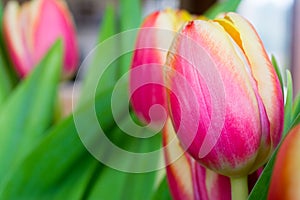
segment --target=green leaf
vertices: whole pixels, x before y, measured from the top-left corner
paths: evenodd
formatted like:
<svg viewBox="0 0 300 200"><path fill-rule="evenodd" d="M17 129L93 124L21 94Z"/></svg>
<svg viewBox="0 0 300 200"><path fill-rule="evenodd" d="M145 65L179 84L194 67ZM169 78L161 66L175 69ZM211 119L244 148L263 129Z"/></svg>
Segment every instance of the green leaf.
<svg viewBox="0 0 300 200"><path fill-rule="evenodd" d="M292 127L293 127L299 124L300 122L300 114L298 114L293 122Z"/></svg>
<svg viewBox="0 0 300 200"><path fill-rule="evenodd" d="M92 63L87 63L88 71L83 81L83 85L80 98L79 105L82 105L93 98L96 93L100 93L104 91L113 86L116 82L117 77L118 62L111 63L110 59L112 56L118 58L118 45L114 39L110 37L117 33L116 26L116 12L112 6L107 6L105 12L98 36L98 45L87 58L87 62L89 61ZM97 91L92 91L91 88L93 88Z"/></svg>
<svg viewBox="0 0 300 200"><path fill-rule="evenodd" d="M53 118L53 113L58 84L60 78L62 63L62 43L57 41L45 57L30 75L17 87L1 108L0 113L0 158L1 162L0 177L4 177L10 169L15 167L19 162L37 143L43 136L43 134L47 128L49 128Z"/></svg>
<svg viewBox="0 0 300 200"><path fill-rule="evenodd" d="M91 190L89 195L87 195L88 199L136 199L151 199L152 193L154 189L157 172L139 173L128 173L117 171L106 166L102 172L98 175L99 177ZM143 139L129 136L119 129L116 129L108 135L110 141L120 148L129 152L142 153L150 152L157 149L161 148L161 135L157 134L151 138ZM110 154L108 159L117 160L120 164L118 165L119 169L124 169L123 165L128 169L136 169L142 166L148 166L150 161L153 165L157 165L161 157L159 156L146 160L141 160L131 156L127 156L116 154ZM120 125L120 127L126 126L131 120L129 116L126 116ZM136 130L132 127L132 132L142 136L148 130ZM114 188L114 193L110 192L112 187ZM153 132L149 130L151 134Z"/></svg>
<svg viewBox="0 0 300 200"><path fill-rule="evenodd" d="M300 112L300 93L297 93L299 94L295 97L293 107L293 119L295 119L296 115L297 117Z"/></svg>
<svg viewBox="0 0 300 200"><path fill-rule="evenodd" d="M5 183L0 193L0 197L3 199L16 199L21 197L24 199L28 198L35 199L43 198L45 196L52 200L54 196L61 194L61 190L68 190L69 194L73 191L72 187L80 183L74 177L79 178L81 174L84 174L88 167L90 157L86 151L77 135L75 125L72 117L69 117L51 131L26 159L25 158L20 166L12 173ZM66 181L70 186L63 186ZM72 182L68 179L74 180ZM69 187L69 190L65 188Z"/></svg>
<svg viewBox="0 0 300 200"><path fill-rule="evenodd" d="M300 93L295 97L292 109L292 124L291 126L293 127L298 124L299 124L300 120Z"/></svg>
<svg viewBox="0 0 300 200"><path fill-rule="evenodd" d="M248 198L248 200L263 200L267 199L268 191L273 169L276 158L277 153L280 146L279 144L278 146L272 155L269 161L265 167L260 177L256 183L250 194Z"/></svg>
<svg viewBox="0 0 300 200"><path fill-rule="evenodd" d="M83 145L77 133L78 129L78 123L82 124L91 140L108 158L113 159L110 155L110 150L99 141L93 140L94 136L98 134L95 124L90 123L90 114L89 110L95 108L97 114L103 129L107 130L107 136L115 142L118 146L130 149L140 149L142 152L154 149L153 146L159 147L161 143L161 139L160 135L145 143L130 139L127 135L114 125L113 119L110 113L111 96L112 88L106 92L97 95L95 100L96 104L90 103L79 108L75 114L69 117L52 129L42 141L7 179L0 193L0 199L30 198L39 199L46 197L48 199L66 198L72 195L72 199L91 199L95 198L99 199L118 199L122 198L133 199L150 199L151 194L153 189L156 172L141 174L133 174L121 172L103 166L93 159ZM120 158L115 154L122 164L132 166L144 164L135 160L124 158ZM129 118L124 118L122 124L126 124ZM120 117L123 111L117 113ZM74 116L78 119L83 121L76 121ZM153 159L148 162L153 162ZM110 191L113 187L113 192ZM159 156L156 161L158 162Z"/></svg>
<svg viewBox="0 0 300 200"><path fill-rule="evenodd" d="M139 0L120 0L120 19L121 31L125 31L131 29L138 28L141 22L141 16L142 18L141 11L141 1Z"/></svg>
<svg viewBox="0 0 300 200"><path fill-rule="evenodd" d="M108 199L106 200L113 199L122 199L122 194L123 186L124 182L126 178L126 173L125 173L112 169L106 167L98 176L97 181L92 189L90 195L86 198L90 200L96 199L94 200L103 199ZM131 199L126 195L123 199ZM112 193L112 189L113 187L113 191Z"/></svg>
<svg viewBox="0 0 300 200"><path fill-rule="evenodd" d="M105 92L97 95L95 103L88 103L77 110L75 114L70 116L55 126L50 131L42 140L21 163L15 170L8 174L0 191L0 199L15 199L20 197L36 199L41 199L45 196L50 199L59 196L69 197L69 193L73 193L74 188L77 188L76 193L78 195L73 194L73 199L78 199L85 193L86 187L91 179L91 176L100 164L89 154L78 135L77 131L78 123L82 123L91 137L94 137L97 133L95 127L99 124L90 124L90 114L89 110L96 108L96 112L100 121L104 129L111 129L114 125L113 116L109 114L111 109L110 107L111 99L110 95L112 88ZM76 121L74 116L78 115L75 117L84 121Z"/></svg>
<svg viewBox="0 0 300 200"><path fill-rule="evenodd" d="M97 43L103 42L103 41L117 33L117 22L116 13L114 9L114 6L110 5L108 5L105 10L102 23L100 27L100 28L97 41L99 42Z"/></svg>
<svg viewBox="0 0 300 200"><path fill-rule="evenodd" d="M131 55L127 54L122 56L120 53L120 49L133 49L135 42L136 35L132 34L133 35L129 38L127 34L125 38L120 35L116 35L116 37L110 37L119 32L125 31L129 29L137 28L140 24L141 18L141 8L139 0L122 0L120 3L120 13L119 22L118 20L116 12L110 5L106 9L101 27L99 32L98 39L100 43L93 51L86 60L86 64L88 67L88 71L83 81L83 85L79 105L81 105L92 99L95 94L100 92L109 87L113 86L121 75L128 71L131 61Z"/></svg>
<svg viewBox="0 0 300 200"><path fill-rule="evenodd" d="M152 196L154 190L155 182L157 175L157 171L145 173L128 173L117 171L108 167L104 167L106 168L99 175L99 177L95 183L88 198L92 200L95 199L122 199L139 200L141 199L150 200ZM136 143L122 137L122 141L119 142L118 146L122 146L121 142L123 143L123 149L130 149L134 148L139 151L146 152L150 151L154 146L161 143L161 138L157 137L154 141L149 141L142 143ZM139 160L135 160L128 158L118 158L122 164L134 167L138 165L148 164L143 162ZM158 159L150 161L153 162L159 162L159 157L156 158ZM111 192L111 188L114 188L114 192Z"/></svg>
<svg viewBox="0 0 300 200"><path fill-rule="evenodd" d="M141 11L141 1L139 0L120 0L120 18L121 32L137 28L140 26L142 18ZM123 55L120 59L120 65L119 76L121 76L128 71L130 66L132 57L132 53L127 53L129 54ZM135 45L135 38L131 40L126 39L122 39L121 42L122 49L130 47Z"/></svg>
<svg viewBox="0 0 300 200"><path fill-rule="evenodd" d="M210 19L214 19L218 14L225 12L232 12L236 11L241 1L242 0L227 0L223 1L219 1L216 3L205 12L204 15L205 16Z"/></svg>
<svg viewBox="0 0 300 200"><path fill-rule="evenodd" d="M172 200L171 193L170 195L169 187L166 176L165 176L161 182L158 188L153 194L152 200Z"/></svg>
<svg viewBox="0 0 300 200"><path fill-rule="evenodd" d="M281 87L282 91L282 94L284 94L284 89L283 89L284 87L282 75L280 68L277 61L276 60L275 56L273 54L272 57L272 63L277 75L280 82Z"/></svg>
<svg viewBox="0 0 300 200"><path fill-rule="evenodd" d="M9 95L13 88L13 83L8 72L6 62L4 58L4 55L2 49L0 49L0 106L6 99Z"/></svg>
<svg viewBox="0 0 300 200"><path fill-rule="evenodd" d="M284 126L283 137L286 135L292 126L293 121L292 116L293 98L293 91L292 78L291 74L287 69L286 71L287 83L286 100L284 111Z"/></svg>

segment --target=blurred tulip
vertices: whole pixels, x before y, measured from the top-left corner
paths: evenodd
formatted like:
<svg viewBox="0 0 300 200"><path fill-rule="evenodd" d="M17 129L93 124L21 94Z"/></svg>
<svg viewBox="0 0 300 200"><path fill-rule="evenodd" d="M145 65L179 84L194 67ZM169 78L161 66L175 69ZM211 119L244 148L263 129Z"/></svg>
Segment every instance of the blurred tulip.
<svg viewBox="0 0 300 200"><path fill-rule="evenodd" d="M10 56L14 65L20 76L24 77L30 72L46 53L51 45L59 38L62 39L64 46L64 71L63 76L67 77L73 74L77 68L79 56L79 51L76 38L75 28L72 17L65 2L62 0L33 0L20 5L15 1L9 1L4 11L3 25L4 35L8 48Z"/></svg>
<svg viewBox="0 0 300 200"><path fill-rule="evenodd" d="M300 152L300 125L295 126L288 134L281 145L277 155L272 174L268 197L269 200L291 200L300 199L300 170L299 172L300 166L300 162L299 158Z"/></svg>
<svg viewBox="0 0 300 200"><path fill-rule="evenodd" d="M150 107L156 104L166 107L165 87L163 85L163 66L166 60L167 51L176 33L183 23L192 18L186 11L177 11L169 9L165 10L155 12L146 17L140 28L137 39L131 67L130 78L130 84L131 100L132 106L137 115L143 123L148 123L152 120L155 122L160 122L164 115L158 112L153 112L154 116L149 116Z"/></svg>
<svg viewBox="0 0 300 200"><path fill-rule="evenodd" d="M260 39L253 27L247 20L235 13L228 13L214 20L195 20L186 24L175 38L167 58L167 64L172 70L166 71L166 78L170 88L169 100L172 120L179 139L184 149L188 150L192 157L208 168L221 174L235 178L244 177L253 172L266 163L281 139L283 124L283 97L279 80Z"/></svg>

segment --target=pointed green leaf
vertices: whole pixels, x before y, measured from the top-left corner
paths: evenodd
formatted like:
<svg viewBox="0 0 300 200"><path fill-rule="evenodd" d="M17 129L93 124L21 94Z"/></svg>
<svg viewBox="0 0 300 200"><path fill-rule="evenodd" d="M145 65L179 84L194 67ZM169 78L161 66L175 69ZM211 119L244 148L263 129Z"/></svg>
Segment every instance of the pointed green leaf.
<svg viewBox="0 0 300 200"><path fill-rule="evenodd" d="M103 128L108 130L114 127L114 121L111 114L111 110L110 106L111 100L110 96L112 89L107 90L107 91L96 96L95 104L90 102L77 110L75 115L72 115L62 121L50 130L37 146L26 156L18 167L9 173L0 189L0 199L14 199L22 197L36 199L44 199L45 194L49 199L53 199L58 196L65 194L64 198L69 197L69 194L72 193L72 199L78 199L85 194L86 187L94 174L95 168L99 167L99 162L94 159L86 149L78 135L77 131L78 123L82 123L86 128L88 134L92 137L98 134L96 127L99 124L90 124L90 114L89 110L96 108L96 112ZM82 119L84 121L76 121L74 117L77 114L76 118ZM72 190L77 187L75 194ZM118 114L122 115L123 110ZM101 147L99 140L98 145Z"/></svg>
<svg viewBox="0 0 300 200"><path fill-rule="evenodd" d="M214 19L218 14L225 12L232 12L236 11L241 1L242 0L227 0L223 1L219 1L216 3L205 12L204 15L205 16L210 19Z"/></svg>
<svg viewBox="0 0 300 200"><path fill-rule="evenodd" d="M121 32L137 28L140 26L142 18L141 11L141 1L139 0L121 0L120 3L120 18ZM121 76L128 71L130 66L132 57L132 53L127 53L129 54L123 55L120 59L120 65L119 76ZM121 39L121 45L123 49L126 48L130 47L135 45L135 38L131 40L125 39Z"/></svg>
<svg viewBox="0 0 300 200"><path fill-rule="evenodd" d="M287 82L286 101L284 111L284 126L283 137L286 135L292 126L293 121L292 120L292 115L293 97L293 91L292 78L291 74L287 69L286 73L287 81Z"/></svg>
<svg viewBox="0 0 300 200"><path fill-rule="evenodd" d="M284 89L283 89L284 87L282 75L280 68L276 59L274 55L272 55L272 63L277 75L280 82L281 87L282 91L282 94L284 94Z"/></svg>
<svg viewBox="0 0 300 200"><path fill-rule="evenodd" d="M9 169L13 168L36 144L43 136L43 134L52 122L55 99L62 66L62 45L61 41L55 43L46 56L30 75L19 85L5 102L0 111L0 158L1 162L0 177L4 177Z"/></svg>
<svg viewBox="0 0 300 200"><path fill-rule="evenodd" d="M108 5L105 10L102 23L100 27L100 28L97 41L98 41L97 43L103 42L103 41L117 33L117 22L116 13L113 5Z"/></svg>
<svg viewBox="0 0 300 200"><path fill-rule="evenodd" d="M118 49L116 41L112 39L105 41L107 39L117 33L116 26L117 21L116 18L116 13L113 6L107 6L104 15L103 19L102 24L99 31L98 38L98 46L91 52L90 56L88 56L86 61L91 63L87 63L88 69L87 73L84 77L79 104L80 105L84 104L88 101L92 99L95 93L100 93L106 90L114 85L117 77L118 60L111 64L109 59L112 55L118 58ZM103 75L99 78L99 71L103 71ZM95 88L97 91L95 92L91 91L91 88Z"/></svg>
<svg viewBox="0 0 300 200"><path fill-rule="evenodd" d="M154 192L155 182L158 174L156 171L152 172L144 173L130 173L120 172L110 168L106 167L101 173L98 179L91 191L87 199L128 199L135 200L144 199L146 200L151 199L153 190ZM143 139L139 139L131 137L119 130L113 134L114 138L110 137L110 140L119 147L130 152L141 153L150 152L161 147L161 135L159 134L151 138ZM134 157L128 157L120 157L116 158L120 162L120 166L127 166L127 169L133 169L139 166L148 165L148 162L159 164L160 158L159 156L145 162ZM127 123L131 119L124 119L123 125ZM111 187L115 188L113 193L109 192ZM145 132L138 132L134 132L141 135Z"/></svg>
<svg viewBox="0 0 300 200"><path fill-rule="evenodd" d="M294 119L299 115L300 111L300 93L297 93L299 94L295 97L293 107L293 119Z"/></svg>
<svg viewBox="0 0 300 200"><path fill-rule="evenodd" d="M125 31L131 29L138 28L141 22L141 16L142 18L141 11L141 1L139 0L120 0L120 19L121 31Z"/></svg>
<svg viewBox="0 0 300 200"><path fill-rule="evenodd" d="M133 200L139 200L141 199L150 200L152 196L153 190L154 192L155 181L157 177L157 171L153 171L155 172L141 173L127 173L127 176L123 185L123 196L127 195L128 196ZM157 146L157 145L161 144L162 138L160 137L156 137L153 141L149 141L149 139L143 142L139 142L139 144L132 144L134 145L132 146L137 146L139 145L139 152L149 152L153 150L153 146ZM139 163L139 161L136 161L132 160L132 165L141 165L144 163ZM158 163L159 161L159 157L157 157L157 160L152 161ZM130 185L130 187L127 186Z"/></svg>
<svg viewBox="0 0 300 200"><path fill-rule="evenodd" d="M123 185L126 178L126 173L122 172L106 167L105 168L98 176L97 181L93 187L91 192L87 198L87 199L91 200L106 199L122 199L122 196L121 196L123 188ZM123 199L130 199L126 194L126 198L124 196ZM113 191L112 193L112 189L113 187Z"/></svg>
<svg viewBox="0 0 300 200"><path fill-rule="evenodd" d="M272 155L269 161L265 167L260 177L256 183L250 194L248 198L248 200L263 200L267 199L268 191L271 178L274 165L277 153L280 146L279 144L278 146Z"/></svg>
<svg viewBox="0 0 300 200"><path fill-rule="evenodd" d="M293 127L300 123L300 94L298 94L295 99L294 102L292 110L292 122L291 126Z"/></svg>
<svg viewBox="0 0 300 200"><path fill-rule="evenodd" d="M0 199L17 199L21 197L23 198L40 199L47 195L49 199L51 199L62 192L61 190L67 190L65 195L69 196L68 193L72 193L73 189L77 183L80 184L80 176L84 174L88 170L91 158L83 146L77 134L73 119L71 116L51 131L26 159L22 163L13 173L10 173L8 178L7 178L3 187L0 191ZM69 181L69 186L63 184ZM73 191L77 193L79 191ZM80 195L84 192L83 190Z"/></svg>
<svg viewBox="0 0 300 200"><path fill-rule="evenodd" d="M0 19L2 22L3 9L3 2L1 0L0 5Z"/></svg>
<svg viewBox="0 0 300 200"><path fill-rule="evenodd" d="M166 176L165 176L161 182L159 186L155 192L153 193L152 200L172 200L171 193L170 195L169 187Z"/></svg>
<svg viewBox="0 0 300 200"><path fill-rule="evenodd" d="M0 107L5 100L8 96L12 90L13 88L13 83L8 72L6 63L4 57L4 55L1 48L0 51Z"/></svg>
<svg viewBox="0 0 300 200"><path fill-rule="evenodd" d="M151 199L154 188L154 185L157 174L157 172L140 173L138 174L131 173L127 173L115 170L108 167L104 167L106 168L100 173L97 181L92 189L88 199L92 200L95 199L126 199L137 200L144 199L146 200ZM111 188L114 188L114 193L111 192ZM131 161L131 165L135 163L134 161Z"/></svg>
<svg viewBox="0 0 300 200"><path fill-rule="evenodd" d="M299 124L300 122L300 114L298 114L295 118L292 124L292 128L293 127Z"/></svg>
<svg viewBox="0 0 300 200"><path fill-rule="evenodd" d="M103 130L111 130L114 126L114 122L110 107L111 101L111 97L112 87L106 91L97 95L95 101L91 101L77 109L75 113L53 128L34 150L27 156L19 166L6 177L3 186L0 190L0 198L11 199L18 197L27 197L39 199L46 195L50 199L72 192L74 180L78 179L87 180L82 183L75 198L74 194L72 199L76 199L86 194L86 187L90 185L91 175L96 170L91 165L98 167L99 163L93 159L89 161L91 157L87 151L81 140L78 136L77 129L80 123L83 127L87 135L91 138L91 142L95 143L94 139L98 133L98 124L93 124L90 119L91 115L91 111L96 113ZM96 141L96 144L103 153L110 152L101 143L101 141ZM77 163L86 163L85 167L78 169L81 165ZM117 114L117 116L122 116L122 107ZM79 175L85 170L89 170L83 176ZM68 180L69 175L72 181ZM123 83L122 87L127 87ZM74 174L70 173L74 170ZM78 119L83 120L78 122ZM65 182L61 183L63 179Z"/></svg>

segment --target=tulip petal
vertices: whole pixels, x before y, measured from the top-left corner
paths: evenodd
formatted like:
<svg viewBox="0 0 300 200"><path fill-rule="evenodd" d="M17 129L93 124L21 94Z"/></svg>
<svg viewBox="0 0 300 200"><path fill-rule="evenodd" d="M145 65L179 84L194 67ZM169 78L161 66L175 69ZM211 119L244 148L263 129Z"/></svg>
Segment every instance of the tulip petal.
<svg viewBox="0 0 300 200"><path fill-rule="evenodd" d="M8 48L13 63L20 76L23 77L28 74L31 70L40 60L58 38L62 38L64 45L64 77L67 77L72 74L76 70L79 56L74 24L73 24L71 15L66 6L63 0L31 0L33 1L25 2L20 7L16 1L9 1L4 11L3 24L4 36L6 40Z"/></svg>
<svg viewBox="0 0 300 200"><path fill-rule="evenodd" d="M238 44L245 54L249 63L252 75L256 82L258 89L259 96L261 97L263 104L265 108L268 120L270 123L270 133L264 133L262 141L262 147L271 147L268 149L261 150L260 154L265 154L270 155L268 156L261 156L268 158L279 143L281 138L283 126L283 97L281 88L280 83L275 70L269 58L268 57L261 40L252 25L245 19L239 15L232 13L228 13L224 15L223 20L228 22L234 26L235 31L229 30L225 23L221 23L226 30Z"/></svg>
<svg viewBox="0 0 300 200"><path fill-rule="evenodd" d="M184 11L175 11L167 8L166 10L154 12L145 19L139 31L132 62L131 68L140 67L138 76L131 74L130 81L131 102L134 110L143 122L148 123L151 121L150 117L148 113L152 105L157 104L166 107L165 87L163 85L163 66L166 60L167 51L178 29L184 21L189 19L190 17L188 13ZM140 80L146 80L152 80L152 84L145 84L135 91L133 89ZM155 70L157 66L161 66L161 74ZM160 122L160 118L164 116L164 114L160 117L156 120Z"/></svg>
<svg viewBox="0 0 300 200"><path fill-rule="evenodd" d="M271 140L270 135L270 123L268 119L264 104L259 93L257 84L252 75L251 70L250 64L247 57L244 60L248 65L247 64L249 71L250 78L252 82L252 86L258 103L259 113L260 111L261 130L262 134L260 147L259 148L257 157L252 170L254 171L255 170L262 165L267 161L270 155L272 148L270 140ZM243 43L240 37L240 33L239 32L236 28L231 22L231 21L224 19L218 19L214 20L214 21L218 22L233 39L241 49ZM241 52L242 55L245 52Z"/></svg>
<svg viewBox="0 0 300 200"><path fill-rule="evenodd" d="M6 6L4 13L3 20L3 24L4 36L6 40L6 43L8 47L9 54L11 55L13 64L20 75L23 76L29 72L30 66L34 63L26 47L27 38L23 33L22 29L27 26L28 17L24 16L24 12L28 12L28 5L24 5L24 9L21 10L20 7L16 1L9 1Z"/></svg>
<svg viewBox="0 0 300 200"><path fill-rule="evenodd" d="M34 38L34 43L33 45L36 52L34 55L34 61L40 60L45 53L57 38L61 38L63 39L65 55L64 60L64 76L72 75L77 68L78 58L79 60L79 54L75 36L76 36L75 26L72 20L71 15L67 8L64 1L58 0L41 0L40 7L38 15L38 22L34 25L36 25L32 34L32 38Z"/></svg>
<svg viewBox="0 0 300 200"><path fill-rule="evenodd" d="M186 156L184 151L180 145L173 128L170 120L168 120L163 130L163 145L165 146L171 142L177 143L177 145L172 148L165 148L164 155L165 153L165 163L169 164L166 168L168 181L171 193L174 200L184 200L182 199L190 200L194 200L194 189L192 175L191 160ZM178 155L182 155L182 156L178 158ZM175 142L171 140L176 140Z"/></svg>
<svg viewBox="0 0 300 200"><path fill-rule="evenodd" d="M165 147L174 140L176 140L177 145L170 148L165 148L165 157L166 163L171 163L166 168L168 181L173 199L178 200L196 200L200 199L202 200L219 199L230 200L231 198L230 182L229 178L218 174L212 171L205 168L195 161L189 154L184 151L179 142L177 138L174 130L170 121L170 119L164 128L163 133L163 143ZM178 159L178 155L183 155Z"/></svg>
<svg viewBox="0 0 300 200"><path fill-rule="evenodd" d="M169 74L170 87L177 92L170 93L170 102L173 122L180 141L194 141L191 145L187 147L187 142L183 142L183 146L188 149L189 153L196 159L209 168L229 176L246 175L249 173L254 162L259 148L261 136L261 131L260 112L252 82L252 78L247 70L247 65L242 58L243 54L240 55L238 51L239 47L224 30L219 24L211 21L196 20L187 24L181 31L175 40L169 54L167 65L170 66L185 77L190 87L185 86ZM199 151L206 137L209 137L208 141L215 144L211 150L205 157L199 158ZM185 111L190 119L188 124L183 124L182 130L178 131L182 118L186 117L181 115L181 110ZM192 102L189 98L187 87L194 92L198 102ZM199 125L195 139L189 128L195 123ZM211 133L207 133L211 125L212 126ZM199 110L195 109L195 105L199 105ZM201 113L200 121L198 113ZM176 96L173 93L181 94Z"/></svg>
<svg viewBox="0 0 300 200"><path fill-rule="evenodd" d="M227 177L216 173L210 170L205 168L196 162L196 171L199 188L199 192L201 197L200 199L215 200L219 199L226 200L231 200L231 192L230 179Z"/></svg>

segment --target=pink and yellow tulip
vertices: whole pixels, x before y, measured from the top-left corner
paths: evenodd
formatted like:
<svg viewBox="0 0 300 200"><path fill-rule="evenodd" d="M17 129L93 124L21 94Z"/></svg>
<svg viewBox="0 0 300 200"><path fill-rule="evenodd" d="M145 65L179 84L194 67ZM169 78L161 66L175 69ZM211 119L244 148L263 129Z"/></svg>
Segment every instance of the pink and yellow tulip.
<svg viewBox="0 0 300 200"><path fill-rule="evenodd" d="M281 139L283 124L283 97L279 80L261 41L253 26L245 19L236 13L227 13L214 20L197 20L191 21L184 26L174 40L167 59L167 65L172 69L166 72L167 81L172 91L169 94L170 114L178 137L184 149L187 149L191 156L206 167L221 174L232 177L239 177L246 176L265 164Z"/></svg>
<svg viewBox="0 0 300 200"><path fill-rule="evenodd" d="M268 197L269 200L289 200L300 199L300 189L299 191L300 183L300 162L299 158L300 152L300 125L295 126L288 134L281 145L277 155L274 167L272 174Z"/></svg>
<svg viewBox="0 0 300 200"><path fill-rule="evenodd" d="M150 107L156 104L160 105L166 108L166 96L163 77L163 66L166 60L167 51L176 33L183 23L191 19L191 17L186 11L177 11L169 9L155 12L146 17L140 28L137 39L131 67L130 80L131 104L138 117L145 123L149 123L151 120L149 114ZM159 115L151 119L156 122L162 120L162 116L157 113Z"/></svg>
<svg viewBox="0 0 300 200"><path fill-rule="evenodd" d="M30 72L46 53L51 45L59 38L62 39L64 46L64 77L67 77L71 75L76 71L79 59L79 51L76 36L75 28L72 17L64 0L33 0L20 5L15 1L9 1L4 11L3 24L4 36L7 43L9 53L15 68L21 77L25 76Z"/></svg>

